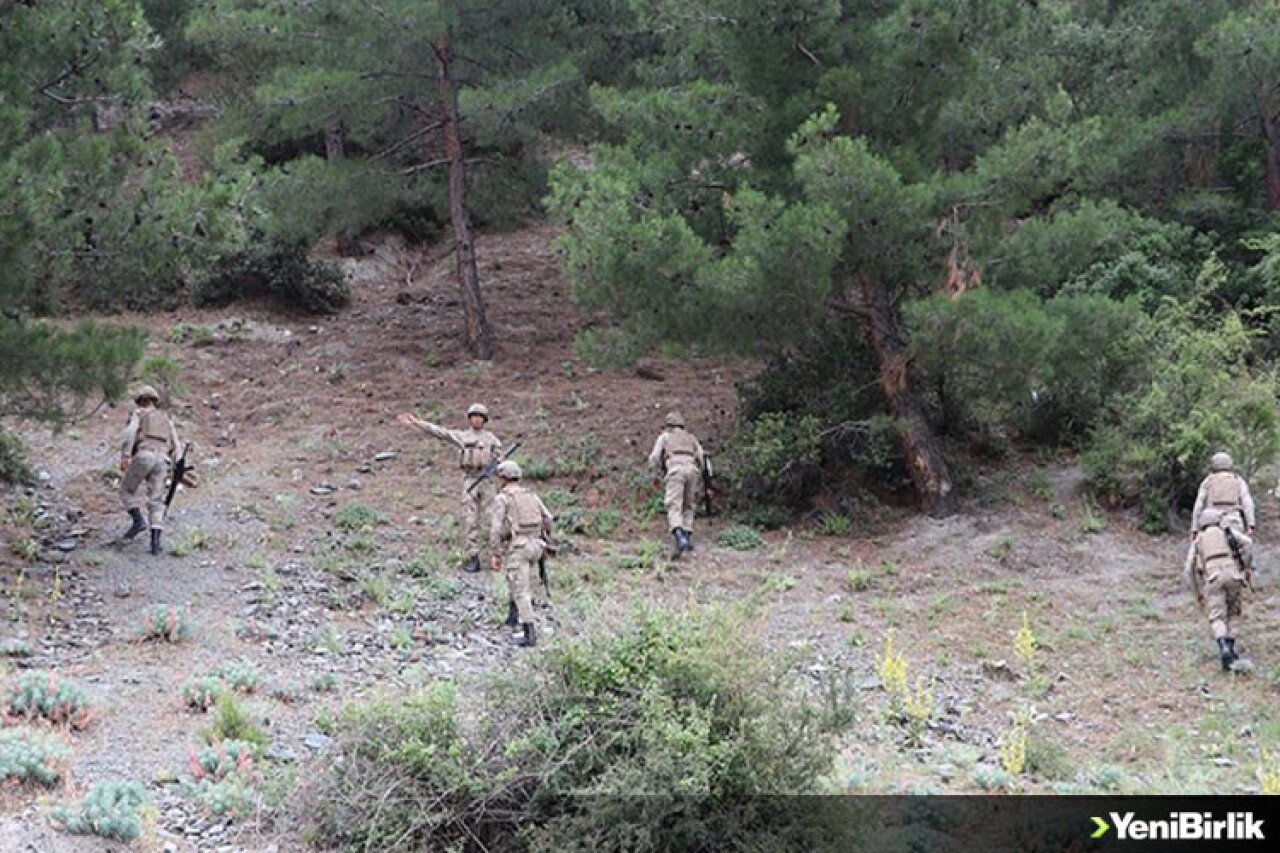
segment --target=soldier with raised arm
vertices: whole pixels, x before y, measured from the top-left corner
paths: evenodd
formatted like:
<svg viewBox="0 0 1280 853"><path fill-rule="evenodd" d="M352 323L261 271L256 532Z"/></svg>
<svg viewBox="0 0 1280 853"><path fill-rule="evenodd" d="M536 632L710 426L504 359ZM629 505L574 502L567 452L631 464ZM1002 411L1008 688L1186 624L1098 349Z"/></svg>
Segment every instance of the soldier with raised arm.
<svg viewBox="0 0 1280 853"><path fill-rule="evenodd" d="M460 430L449 429L420 419L408 412L397 416L400 423L416 427L431 436L454 446L459 452L459 463L463 473L462 496L463 527L468 557L462 568L469 572L480 572L480 552L482 541L488 534L495 488L492 479L485 479L477 483L478 476L485 465L500 457L502 444L499 439L485 427L490 417L488 410L483 404L475 403L467 409L469 428Z"/></svg>
<svg viewBox="0 0 1280 853"><path fill-rule="evenodd" d="M133 522L122 538L125 542L131 541L150 526L150 553L159 555L165 515L165 480L174 461L181 455L179 440L173 422L159 407L159 396L152 386L142 385L135 395L136 408L131 414L122 438L120 468L124 474L120 491L122 502ZM144 502L149 514L145 520L142 513Z"/></svg>

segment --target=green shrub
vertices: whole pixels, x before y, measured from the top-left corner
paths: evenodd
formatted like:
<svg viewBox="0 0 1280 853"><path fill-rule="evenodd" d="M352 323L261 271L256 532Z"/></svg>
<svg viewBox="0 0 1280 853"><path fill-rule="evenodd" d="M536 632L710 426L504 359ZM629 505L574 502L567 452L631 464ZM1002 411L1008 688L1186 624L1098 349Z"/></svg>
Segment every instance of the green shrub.
<svg viewBox="0 0 1280 853"><path fill-rule="evenodd" d="M22 485L30 485L34 483L36 478L35 472L28 463L25 446L19 437L0 427L0 482Z"/></svg>
<svg viewBox="0 0 1280 853"><path fill-rule="evenodd" d="M51 818L72 834L89 834L128 842L140 837L142 829L141 807L149 800L143 789L137 782L105 781L94 785L84 799L74 806L59 806L52 810Z"/></svg>
<svg viewBox="0 0 1280 853"><path fill-rule="evenodd" d="M0 781L14 781L18 783L33 782L52 788L62 777L62 765L70 758L71 752L66 745L48 735L21 728L0 728Z"/></svg>
<svg viewBox="0 0 1280 853"><path fill-rule="evenodd" d="M818 530L820 534L825 536L842 537L848 536L852 529L852 522L848 516L836 513L824 512L818 520Z"/></svg>
<svg viewBox="0 0 1280 853"><path fill-rule="evenodd" d="M217 698L214 717L210 727L204 734L206 742L210 745L234 741L247 743L260 750L269 745L270 739L261 728L239 704L231 693L224 693Z"/></svg>
<svg viewBox="0 0 1280 853"><path fill-rule="evenodd" d="M200 804L213 814L219 816L230 815L243 817L252 813L256 799L250 786L239 778L234 776L220 781L205 779L185 781L179 786L182 794Z"/></svg>
<svg viewBox="0 0 1280 853"><path fill-rule="evenodd" d="M194 297L197 306L222 307L243 298L261 295L272 297L283 305L317 314L333 314L350 302L350 288L341 270L332 264L311 259L302 246L266 243L221 259L210 274L195 284Z"/></svg>
<svg viewBox="0 0 1280 853"><path fill-rule="evenodd" d="M232 775L247 777L253 770L256 747L254 744L233 740L214 742L204 747L190 757L192 775L195 780L208 779L215 781L220 781Z"/></svg>
<svg viewBox="0 0 1280 853"><path fill-rule="evenodd" d="M216 669L211 673L211 677L219 680L233 691L246 694L255 692L262 682L262 673L255 665L247 661L233 661Z"/></svg>
<svg viewBox="0 0 1280 853"><path fill-rule="evenodd" d="M814 415L795 415L775 412L761 414L756 418L741 425L728 453L726 462L732 490L753 502L764 501L795 505L801 504L818 491L821 485L821 444L819 419Z"/></svg>
<svg viewBox="0 0 1280 853"><path fill-rule="evenodd" d="M612 534L621 524L622 518L620 511L612 509L600 509L589 514L584 526L587 533L595 538L605 538Z"/></svg>
<svg viewBox="0 0 1280 853"><path fill-rule="evenodd" d="M30 719L42 718L57 725L64 725L77 729L86 727L90 720L90 701L86 690L74 682L47 671L28 671L20 676L16 684L11 686L8 694L6 711L9 716Z"/></svg>
<svg viewBox="0 0 1280 853"><path fill-rule="evenodd" d="M758 797L745 809L725 809L724 804L753 795L815 793L832 766L837 720L822 705L805 700L786 674L786 664L742 636L743 612L668 612L640 609L611 621L629 626L618 633L589 632L550 648L515 673L491 684L481 717L464 725L454 685L441 683L405 696L390 696L344 711L336 754L319 786L312 816L316 838L322 845L390 851L444 849L476 842L490 850L801 849L817 842L806 822L787 806L788 798ZM853 715L839 714L840 725L847 726Z"/></svg>
<svg viewBox="0 0 1280 853"><path fill-rule="evenodd" d="M205 676L197 679L188 680L182 687L183 700L187 707L202 713L212 707L227 689L227 684L220 678L213 676Z"/></svg>
<svg viewBox="0 0 1280 853"><path fill-rule="evenodd" d="M389 520L384 513L360 503L352 503L343 506L333 513L331 520L335 527L347 532L356 532L370 530L375 526L387 524Z"/></svg>
<svg viewBox="0 0 1280 853"><path fill-rule="evenodd" d="M764 541L760 533L751 527L743 525L735 525L719 532L716 537L716 544L742 551L752 550L763 545Z"/></svg>
<svg viewBox="0 0 1280 853"><path fill-rule="evenodd" d="M162 641L173 643L181 642L189 638L193 632L190 608L159 604L152 606L146 610L140 622L135 629L135 635L139 641Z"/></svg>

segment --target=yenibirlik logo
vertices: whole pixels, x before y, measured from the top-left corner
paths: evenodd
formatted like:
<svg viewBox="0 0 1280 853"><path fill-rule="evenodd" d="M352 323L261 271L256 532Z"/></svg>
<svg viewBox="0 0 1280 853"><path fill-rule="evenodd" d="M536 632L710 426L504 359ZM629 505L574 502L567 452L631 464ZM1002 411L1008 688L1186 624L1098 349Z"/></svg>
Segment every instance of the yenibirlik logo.
<svg viewBox="0 0 1280 853"><path fill-rule="evenodd" d="M1171 812L1168 820L1139 820L1132 811L1124 814L1110 811L1109 816L1114 825L1116 836L1119 840L1218 840L1241 841L1264 840L1263 819L1256 819L1251 812L1230 812L1222 819L1215 819L1212 812ZM1095 830L1090 838L1099 838L1105 835L1112 827L1102 818L1094 816Z"/></svg>

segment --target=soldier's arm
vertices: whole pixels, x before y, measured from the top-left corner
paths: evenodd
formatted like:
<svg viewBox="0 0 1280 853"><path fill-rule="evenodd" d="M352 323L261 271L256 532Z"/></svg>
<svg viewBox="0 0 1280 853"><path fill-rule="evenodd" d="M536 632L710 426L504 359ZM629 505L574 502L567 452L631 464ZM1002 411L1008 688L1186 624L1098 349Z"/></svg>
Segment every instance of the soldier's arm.
<svg viewBox="0 0 1280 853"><path fill-rule="evenodd" d="M694 440L695 446L695 463L700 474L702 472L705 460L705 453L699 440L695 436Z"/></svg>
<svg viewBox="0 0 1280 853"><path fill-rule="evenodd" d="M543 502L539 498L539 505L542 518L542 531L545 536L550 536L553 530L554 517L550 512Z"/></svg>
<svg viewBox="0 0 1280 853"><path fill-rule="evenodd" d="M1253 531L1256 526L1256 507L1247 482L1244 477L1240 477L1241 501L1246 525L1249 531Z"/></svg>
<svg viewBox="0 0 1280 853"><path fill-rule="evenodd" d="M661 476L663 472L662 470L663 452L665 446L667 434L663 432L656 439L652 450L648 457L647 462L648 467L654 476Z"/></svg>
<svg viewBox="0 0 1280 853"><path fill-rule="evenodd" d="M131 414L125 429L122 434L121 453L121 464L122 468L127 466L132 456L133 448L135 444L140 423L140 420L136 408Z"/></svg>
<svg viewBox="0 0 1280 853"><path fill-rule="evenodd" d="M1194 543L1189 547L1185 560L1182 575L1182 580L1187 590L1199 597L1200 593L1198 586L1195 568L1196 547Z"/></svg>
<svg viewBox="0 0 1280 853"><path fill-rule="evenodd" d="M448 429L433 423L423 421L414 425L428 435L450 444L459 449L462 449L464 445L460 431Z"/></svg>
<svg viewBox="0 0 1280 853"><path fill-rule="evenodd" d="M170 457L175 463L182 455L182 445L179 438L173 418L169 417L169 447Z"/></svg>
<svg viewBox="0 0 1280 853"><path fill-rule="evenodd" d="M498 557L503 544L504 532L507 510L507 502L504 494L499 494L494 500L490 530L490 548L496 568Z"/></svg>

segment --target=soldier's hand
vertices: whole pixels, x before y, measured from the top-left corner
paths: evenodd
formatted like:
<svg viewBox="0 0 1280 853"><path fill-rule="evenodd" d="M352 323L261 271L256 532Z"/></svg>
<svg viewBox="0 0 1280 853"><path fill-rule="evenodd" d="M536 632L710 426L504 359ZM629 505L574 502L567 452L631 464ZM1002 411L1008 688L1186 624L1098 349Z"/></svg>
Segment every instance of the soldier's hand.
<svg viewBox="0 0 1280 853"><path fill-rule="evenodd" d="M491 555L491 567L493 571L499 571L501 568L501 562L500 558L496 555Z"/></svg>
<svg viewBox="0 0 1280 853"><path fill-rule="evenodd" d="M120 462L120 468L122 473L126 473L128 469L130 463L130 459L128 457L122 456Z"/></svg>

